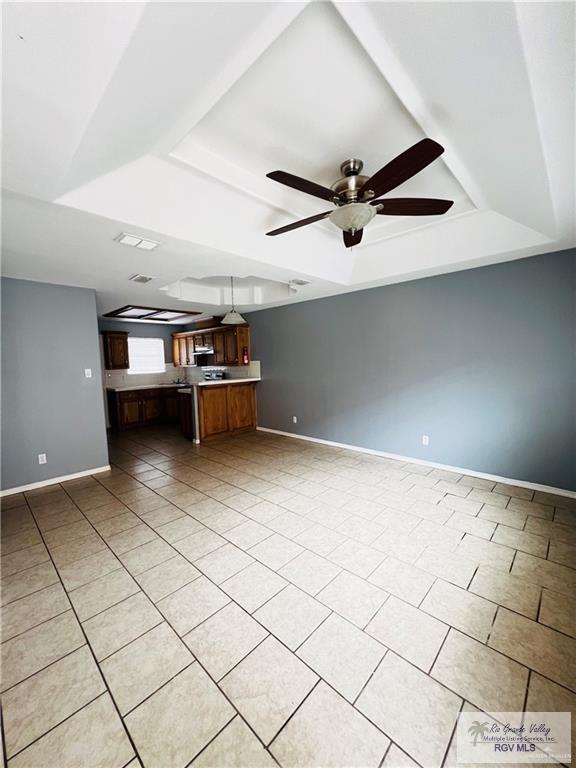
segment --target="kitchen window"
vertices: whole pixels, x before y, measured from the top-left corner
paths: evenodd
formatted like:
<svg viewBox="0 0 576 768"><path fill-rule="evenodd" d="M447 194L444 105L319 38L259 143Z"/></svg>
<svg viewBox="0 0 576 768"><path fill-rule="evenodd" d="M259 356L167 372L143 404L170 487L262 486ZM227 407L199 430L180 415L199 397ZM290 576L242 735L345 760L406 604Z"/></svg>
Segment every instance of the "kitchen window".
<svg viewBox="0 0 576 768"><path fill-rule="evenodd" d="M128 374L141 374L164 373L166 370L164 351L164 341L160 338L133 338L128 336L128 345L129 363Z"/></svg>

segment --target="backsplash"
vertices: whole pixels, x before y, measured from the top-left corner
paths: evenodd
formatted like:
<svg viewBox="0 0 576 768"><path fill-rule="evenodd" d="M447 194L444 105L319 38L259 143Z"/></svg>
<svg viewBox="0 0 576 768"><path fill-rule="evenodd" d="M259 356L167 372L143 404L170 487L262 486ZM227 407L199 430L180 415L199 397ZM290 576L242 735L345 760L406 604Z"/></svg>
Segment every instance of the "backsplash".
<svg viewBox="0 0 576 768"><path fill-rule="evenodd" d="M131 384L138 386L149 384L155 384L170 383L177 380L186 380L186 371L176 367L171 364L166 364L166 370L164 373L148 374L128 374L127 370L103 370L104 387L113 387L128 386Z"/></svg>
<svg viewBox="0 0 576 768"><path fill-rule="evenodd" d="M180 368L170 364L166 364L166 372L154 374L128 374L126 370L103 370L103 383L105 388L123 387L132 385L136 386L183 382L192 383L203 380L203 368ZM217 368L225 371L225 378L260 378L260 361L253 361L247 366L206 366L206 368Z"/></svg>

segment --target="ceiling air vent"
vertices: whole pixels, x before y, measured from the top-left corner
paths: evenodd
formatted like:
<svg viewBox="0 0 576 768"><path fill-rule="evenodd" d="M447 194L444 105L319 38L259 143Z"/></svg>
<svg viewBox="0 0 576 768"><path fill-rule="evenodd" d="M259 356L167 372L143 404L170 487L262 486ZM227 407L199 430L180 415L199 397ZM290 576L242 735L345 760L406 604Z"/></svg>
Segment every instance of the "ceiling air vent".
<svg viewBox="0 0 576 768"><path fill-rule="evenodd" d="M153 277L141 274L136 274L128 278L132 281L137 283L144 284L148 283L154 279Z"/></svg>

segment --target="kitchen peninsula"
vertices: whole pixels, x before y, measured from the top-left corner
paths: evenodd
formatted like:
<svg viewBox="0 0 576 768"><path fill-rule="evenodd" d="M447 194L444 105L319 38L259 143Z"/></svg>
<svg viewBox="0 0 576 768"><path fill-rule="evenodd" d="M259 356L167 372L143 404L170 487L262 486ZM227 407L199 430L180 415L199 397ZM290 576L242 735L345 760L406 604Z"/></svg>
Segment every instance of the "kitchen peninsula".
<svg viewBox="0 0 576 768"><path fill-rule="evenodd" d="M180 422L183 433L195 442L199 442L212 438L256 428L256 384L260 378L239 378L196 382L192 386L178 389Z"/></svg>
<svg viewBox="0 0 576 768"><path fill-rule="evenodd" d="M187 381L180 383L180 376L174 381L131 385L125 382L120 385L107 387L108 413L112 429L120 431L146 426L179 423L182 433L195 443L256 428L256 383L260 380L258 363L250 364L250 336L248 326L229 328L221 326L213 318L210 324L205 321L204 326L172 334L173 366L184 373ZM129 333L115 334L125 347L115 351L119 368L129 368L128 339ZM104 340L107 345L112 334L107 333ZM219 352L222 348L225 352L224 356Z"/></svg>

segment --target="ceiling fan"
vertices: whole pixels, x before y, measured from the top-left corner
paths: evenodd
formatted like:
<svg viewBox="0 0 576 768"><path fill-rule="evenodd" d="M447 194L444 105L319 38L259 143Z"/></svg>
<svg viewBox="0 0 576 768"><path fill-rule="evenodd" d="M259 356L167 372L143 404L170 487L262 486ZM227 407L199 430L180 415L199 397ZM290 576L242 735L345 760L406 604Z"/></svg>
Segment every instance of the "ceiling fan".
<svg viewBox="0 0 576 768"><path fill-rule="evenodd" d="M375 215L410 216L423 216L445 214L451 207L454 201L431 198L381 198L381 196L394 189L421 171L444 152L444 147L427 137L406 150L370 177L362 175L363 161L356 159L345 160L340 167L343 176L329 188L283 171L268 172L267 177L285 185L335 204L336 208L295 222L266 233L270 236L275 236L329 217L333 224L342 229L345 247L351 247L361 242L364 228Z"/></svg>

